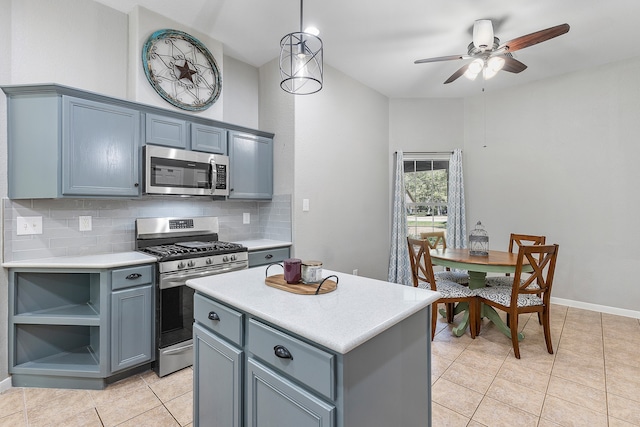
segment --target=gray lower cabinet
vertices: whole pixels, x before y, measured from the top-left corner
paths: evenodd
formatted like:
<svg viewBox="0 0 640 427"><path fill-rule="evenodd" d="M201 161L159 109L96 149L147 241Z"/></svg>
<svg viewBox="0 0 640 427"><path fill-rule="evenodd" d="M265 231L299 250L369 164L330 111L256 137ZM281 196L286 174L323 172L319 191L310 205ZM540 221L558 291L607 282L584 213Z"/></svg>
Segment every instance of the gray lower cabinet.
<svg viewBox="0 0 640 427"><path fill-rule="evenodd" d="M194 409L194 426L262 426L303 427L307 426L330 427L336 425L336 395L335 368L336 356L264 324L250 316L197 293L194 297ZM280 347L295 354L295 361L279 357L275 349Z"/></svg>
<svg viewBox="0 0 640 427"><path fill-rule="evenodd" d="M247 364L247 411L250 426L255 427L283 426L308 427L325 427L334 426L335 413L335 407L325 402L256 360L249 358Z"/></svg>
<svg viewBox="0 0 640 427"><path fill-rule="evenodd" d="M114 373L151 360L153 352L153 291L152 284L112 292L111 297L111 372Z"/></svg>
<svg viewBox="0 0 640 427"><path fill-rule="evenodd" d="M242 132L233 131L229 133L228 151L230 158L230 190L229 199L271 199L273 195L273 139Z"/></svg>
<svg viewBox="0 0 640 427"><path fill-rule="evenodd" d="M249 268L272 263L281 262L286 259L290 257L290 247L282 247L280 248L273 248L261 250L251 251L248 252L248 256Z"/></svg>
<svg viewBox="0 0 640 427"><path fill-rule="evenodd" d="M194 372L194 426L303 427L431 426L430 360L430 341L425 333L425 325L429 324L430 309L421 310L378 334L345 354L337 353L298 335L270 324L250 314L196 291L194 298L194 337L195 349ZM239 407L243 414L237 416Z"/></svg>
<svg viewBox="0 0 640 427"><path fill-rule="evenodd" d="M127 368L137 367L151 362L153 357L152 349L154 304L153 291L154 267L150 264L118 269L91 269L9 268L9 367L13 386L100 389L105 388L107 377L125 372Z"/></svg>
<svg viewBox="0 0 640 427"><path fill-rule="evenodd" d="M243 351L234 345L227 342L202 326L195 324L193 328L194 359L194 414L197 414L194 421L194 426L216 426L239 427L243 426L242 417L242 391Z"/></svg>

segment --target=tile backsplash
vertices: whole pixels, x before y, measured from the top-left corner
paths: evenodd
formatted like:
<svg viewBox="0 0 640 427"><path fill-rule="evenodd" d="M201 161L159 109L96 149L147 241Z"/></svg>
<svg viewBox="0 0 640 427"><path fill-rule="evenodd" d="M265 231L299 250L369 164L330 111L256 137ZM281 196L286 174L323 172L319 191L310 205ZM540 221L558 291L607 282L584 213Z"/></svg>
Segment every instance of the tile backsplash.
<svg viewBox="0 0 640 427"><path fill-rule="evenodd" d="M204 198L149 197L127 200L77 199L53 199L3 200L3 254L5 262L39 258L121 252L135 250L135 219L143 217L172 217L215 216L219 218L219 239L225 241L250 240L263 238L276 240L291 241L291 195L275 195L271 201L214 201ZM17 235L17 219L19 217L42 217L43 234ZM79 231L80 216L90 216L92 231ZM250 224L243 224L243 213L250 213Z"/></svg>

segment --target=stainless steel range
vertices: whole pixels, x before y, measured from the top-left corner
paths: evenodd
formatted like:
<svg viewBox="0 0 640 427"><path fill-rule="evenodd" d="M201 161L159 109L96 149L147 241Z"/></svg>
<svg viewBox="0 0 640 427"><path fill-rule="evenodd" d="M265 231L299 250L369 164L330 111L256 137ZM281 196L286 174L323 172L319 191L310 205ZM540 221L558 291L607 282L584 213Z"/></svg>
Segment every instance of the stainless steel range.
<svg viewBox="0 0 640 427"><path fill-rule="evenodd" d="M191 365L193 361L192 327L193 321L193 297L194 291L184 283L189 279L249 268L247 248L239 244L218 241L219 226L217 217L195 217L193 218L142 218L136 220L136 250L157 256L156 323L156 358L154 369L160 377Z"/></svg>

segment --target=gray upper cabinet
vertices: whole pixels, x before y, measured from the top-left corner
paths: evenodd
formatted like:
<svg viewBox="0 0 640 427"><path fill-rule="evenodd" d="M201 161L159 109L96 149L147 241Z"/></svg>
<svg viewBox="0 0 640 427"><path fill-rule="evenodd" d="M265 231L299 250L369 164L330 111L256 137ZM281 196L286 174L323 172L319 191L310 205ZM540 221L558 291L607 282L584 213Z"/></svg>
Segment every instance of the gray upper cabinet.
<svg viewBox="0 0 640 427"><path fill-rule="evenodd" d="M8 196L14 199L75 197L79 196L118 197L138 196L140 192L139 154L140 150L140 120L138 111L118 105L101 103L45 91L41 93L10 94L8 100Z"/></svg>
<svg viewBox="0 0 640 427"><path fill-rule="evenodd" d="M191 136L190 140L191 144L190 148L194 151L208 152L210 153L227 155L227 131L222 128L195 123L191 123L190 126L191 132Z"/></svg>
<svg viewBox="0 0 640 427"><path fill-rule="evenodd" d="M132 109L64 96L63 100L62 173L62 194L66 196L139 196L139 113Z"/></svg>
<svg viewBox="0 0 640 427"><path fill-rule="evenodd" d="M229 132L230 179L230 199L271 199L273 194L273 139L243 132Z"/></svg>
<svg viewBox="0 0 640 427"><path fill-rule="evenodd" d="M150 144L185 149L187 148L187 142L188 128L186 120L179 119L155 114L147 113L145 116L145 143Z"/></svg>
<svg viewBox="0 0 640 427"><path fill-rule="evenodd" d="M237 199L271 199L273 183L273 134L212 120L199 116L162 109L55 84L1 86L7 97L8 141L7 145L8 181L8 196L12 199L20 199L96 197L102 198L137 197L142 196L142 146L148 144L230 156L230 185L236 187L228 198Z"/></svg>

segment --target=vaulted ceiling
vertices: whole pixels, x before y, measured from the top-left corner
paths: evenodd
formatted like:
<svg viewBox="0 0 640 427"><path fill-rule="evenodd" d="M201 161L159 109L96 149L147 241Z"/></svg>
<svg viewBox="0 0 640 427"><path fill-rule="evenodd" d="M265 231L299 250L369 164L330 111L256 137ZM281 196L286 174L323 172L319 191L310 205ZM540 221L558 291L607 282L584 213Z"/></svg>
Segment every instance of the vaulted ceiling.
<svg viewBox="0 0 640 427"><path fill-rule="evenodd" d="M482 0L437 1L433 0L306 0L304 4L304 24L319 27L324 46L324 62L368 86L391 98L461 97L479 94L484 86L488 90L500 89L633 57L640 57L640 2L636 0ZM99 0L99 2L126 13L138 4L205 34L223 43L225 54L257 67L261 66L279 56L279 42L284 35L300 30L300 0ZM472 25L477 18L493 20L495 34L502 42L566 22L572 27L567 34L514 53L514 57L529 67L519 74L504 72L485 82L480 77L474 81L461 78L447 85L442 83L470 59L422 64L413 64L418 59L466 53L472 38Z"/></svg>

